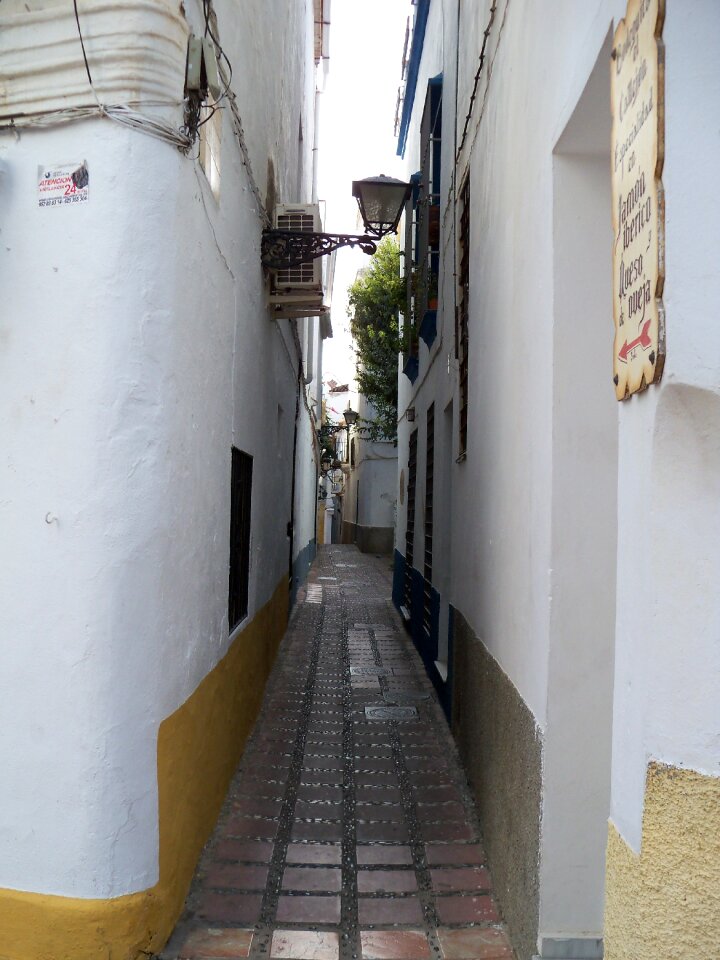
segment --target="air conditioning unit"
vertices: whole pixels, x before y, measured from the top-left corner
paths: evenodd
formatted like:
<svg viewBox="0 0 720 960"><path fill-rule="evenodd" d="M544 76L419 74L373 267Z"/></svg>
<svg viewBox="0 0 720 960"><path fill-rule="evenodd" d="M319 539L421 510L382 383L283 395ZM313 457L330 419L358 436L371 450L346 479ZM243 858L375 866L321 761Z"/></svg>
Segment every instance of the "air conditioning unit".
<svg viewBox="0 0 720 960"><path fill-rule="evenodd" d="M322 292L322 259L318 258L307 263L294 267L273 271L273 290L279 293L290 291L311 291ZM322 226L318 204L280 204L275 207L274 229L308 233L321 232Z"/></svg>
<svg viewBox="0 0 720 960"><path fill-rule="evenodd" d="M320 316L328 312L323 303L322 259L316 258L310 262L287 268L271 270L271 281L269 303L273 317L282 318L294 318L312 316ZM274 229L301 232L320 232L322 228L318 204L278 204L274 210Z"/></svg>

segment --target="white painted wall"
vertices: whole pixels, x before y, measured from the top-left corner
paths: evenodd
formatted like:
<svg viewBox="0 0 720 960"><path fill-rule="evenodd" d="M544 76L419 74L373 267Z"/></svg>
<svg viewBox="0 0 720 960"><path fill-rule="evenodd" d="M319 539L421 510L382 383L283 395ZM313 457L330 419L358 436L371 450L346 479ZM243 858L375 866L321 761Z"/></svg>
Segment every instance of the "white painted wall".
<svg viewBox="0 0 720 960"><path fill-rule="evenodd" d="M366 527L393 527L395 522L398 461L396 445L391 441L372 442L356 432L356 451L352 482L355 489L354 498L355 516L352 521ZM373 421L375 415L374 408L363 395L358 395L358 409L361 420Z"/></svg>
<svg viewBox="0 0 720 960"><path fill-rule="evenodd" d="M3 291L0 372L4 465L0 503L4 568L0 633L5 639L0 722L5 732L0 757L7 797L0 811L0 887L81 897L113 897L154 885L158 869L156 738L159 723L182 704L228 648L227 591L231 444L254 455L250 618L287 573L290 472L298 358L288 322L267 320L259 253L261 227L226 113L223 119L220 201L216 203L195 157L184 158L174 148L101 119L0 137L0 281ZM264 194L268 158L275 164L278 199L294 200L298 186L310 192L312 135L305 137L306 163L298 163L299 119L311 131L313 110L312 5L277 0L236 4L217 0L220 39L235 69L234 84L256 178ZM37 208L37 164L66 162L86 158L90 172L90 201L74 208ZM298 495L311 519L299 521L296 542L309 537L315 503L309 420L302 403ZM172 65L179 97L183 92L184 50ZM200 9L186 3L190 24L200 28Z"/></svg>
<svg viewBox="0 0 720 960"><path fill-rule="evenodd" d="M391 442L371 443L362 442L359 451L359 458L356 462L356 472L359 480L358 513L358 524L368 527L380 527L393 528L396 506L397 464L396 449Z"/></svg>
<svg viewBox="0 0 720 960"><path fill-rule="evenodd" d="M438 520L451 526L434 541L434 579L441 590L441 625L448 600L459 609L517 688L536 719L544 744L540 895L540 937L602 935L605 827L609 800L615 542L614 403L609 360L612 334L609 261L606 290L597 279L597 254L610 244L609 176L601 161L587 161L580 170L564 157L554 162L553 152L591 74L613 17L599 6L580 15L566 6L561 14L500 7L486 53L493 72L487 97L484 73L475 110L458 168L458 178L471 177L470 397L468 459L437 470L442 490ZM454 360L453 211L451 202L443 208L441 247L445 255L438 340L429 353L421 344L420 375L413 390L404 389L404 404L414 406L419 438L415 565L419 565L424 497L424 420L430 401L436 404L436 455L453 460L457 452L457 366ZM463 18L461 31L458 139L462 133L489 3ZM454 55L444 63L443 197L450 191L455 132L453 127ZM568 192L601 183L601 192L579 222L570 208L554 210L554 179L563 161L560 203L569 201ZM426 80L443 69L432 5L414 123L418 124ZM576 256L580 234L589 228L594 235L571 277L553 281L556 258ZM579 143L565 146L571 152L598 153L586 135L609 136L607 115L574 132ZM553 249L554 216L567 218L565 250ZM409 172L419 167L418 126L408 146ZM589 598L596 564L607 573L602 591ZM451 5L445 4L446 51L453 51ZM578 328L576 294L591 301ZM591 626L582 619L593 602L601 614ZM592 434L578 427L577 408L592 422ZM452 438L447 417L437 416L454 399ZM588 512L585 505L610 502L607 510ZM603 460L607 469L598 471L590 457ZM578 364L579 351L597 355ZM596 437L609 432L609 450ZM405 435L399 461L408 459Z"/></svg>
<svg viewBox="0 0 720 960"><path fill-rule="evenodd" d="M602 48L626 10L622 0L568 1L552 5L499 3L465 146L459 155L458 180L469 172L472 196L469 449L466 462L451 466L441 485L450 504L451 534L434 539L434 570L453 571L442 589L490 650L528 705L542 735L545 765L541 881L541 936L598 934L602 917L602 864L612 735L612 819L635 849L639 846L646 765L650 757L719 773L717 692L719 675L717 578L720 561L719 333L712 312L717 297L718 197L713 183L720 145L709 121L720 96L720 70L713 52L720 12L710 0L668 5L665 29L666 93L667 360L662 385L617 406L613 400L609 201L598 196L610 180L599 154L609 150L608 122L593 109L573 116ZM437 339L430 352L421 344L419 377L414 385L400 375L399 489L407 489L408 434L419 428L415 566L422 555L424 420L429 403L436 403L436 451L448 449L448 424L438 414L453 399L457 434L457 374L454 359L452 159L464 125L490 2L461 6L457 138L454 129L456 2L435 0L431 7L406 155L407 174L420 168L419 127L427 80L444 71L442 250L445 256ZM577 228L596 229L591 256L559 244L552 228L559 214ZM404 553L406 501L400 499L395 544ZM567 194L586 189L594 196L573 215ZM556 273L562 258L576 257L572 277ZM592 424L592 433L578 429L579 414ZM573 290L589 294L572 309ZM614 651L614 719L610 716Z"/></svg>
<svg viewBox="0 0 720 960"><path fill-rule="evenodd" d="M541 934L600 938L603 930L605 865L610 786L617 524L617 402L609 384L607 348L613 297L607 271L598 270L612 244L609 145L611 137L608 65L613 41L609 31L578 103L554 150L554 186L553 463L551 600L547 714L544 743L544 794L541 863Z"/></svg>
<svg viewBox="0 0 720 960"><path fill-rule="evenodd" d="M650 758L720 776L720 727L717 692L720 687L720 604L717 588L720 562L720 337L714 305L720 293L717 254L720 243L720 202L714 182L720 159L720 141L708 121L720 97L720 70L712 41L720 29L720 9L709 0L694 0L686 5L668 4L664 34L666 50L666 147L663 177L666 201L666 279L664 295L667 333L667 353L662 384L620 406L620 444L617 637L611 819L636 851L640 845L645 773Z"/></svg>

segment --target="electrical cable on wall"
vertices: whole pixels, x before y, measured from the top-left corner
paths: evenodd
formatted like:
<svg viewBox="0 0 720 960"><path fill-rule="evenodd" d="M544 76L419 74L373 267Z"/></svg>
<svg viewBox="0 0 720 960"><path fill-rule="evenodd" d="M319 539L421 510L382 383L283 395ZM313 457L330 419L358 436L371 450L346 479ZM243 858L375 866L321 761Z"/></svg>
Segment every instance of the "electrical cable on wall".
<svg viewBox="0 0 720 960"><path fill-rule="evenodd" d="M85 70L96 105L60 108L35 115L23 115L12 117L6 122L0 123L0 129L13 129L18 130L30 127L48 127L62 123L76 121L96 116L105 116L118 123L161 140L187 153L193 142L184 132L161 120L149 117L135 108L179 106L184 101L155 101L139 100L124 104L102 104L95 88L85 46L77 4L77 0L73 0L73 7Z"/></svg>
<svg viewBox="0 0 720 960"><path fill-rule="evenodd" d="M180 149L184 152L192 146L192 142L186 139L177 129L166 123L138 112L133 108L180 106L184 101L150 101L142 100L120 105L103 105L62 108L37 115L13 117L0 123L0 129L19 131L26 128L46 128L68 122L72 122L99 116L106 116L110 119L148 135L152 136Z"/></svg>
<svg viewBox="0 0 720 960"><path fill-rule="evenodd" d="M454 211L456 207L457 181L457 169L467 137L479 84L485 61L487 43L493 26L497 10L497 0L493 0L487 25L485 29L468 111L465 117L460 145L457 145L457 126L459 55L459 45L456 45L455 110L456 121L455 128L455 160L447 202L443 214L445 218L452 203ZM499 48L500 39L507 16L510 0L506 0L496 46L492 61L489 66L488 80L483 101L483 108L478 119L478 125L483 116L493 64ZM460 0L458 2L457 32L459 36L460 24Z"/></svg>
<svg viewBox="0 0 720 960"><path fill-rule="evenodd" d="M475 98L476 98L480 79L484 65L487 45L494 21L497 9L497 0L493 0L488 23L484 31L482 44L479 56L478 66L475 75L467 114L465 119L460 143L456 153L456 163L462 151L467 135L468 130L472 115Z"/></svg>
<svg viewBox="0 0 720 960"><path fill-rule="evenodd" d="M271 221L255 178L235 93L231 89L233 72L232 65L219 40L216 14L211 0L203 0L204 28L205 36L210 38L214 46L218 62L218 73L224 87L223 91L215 102L204 105L210 110L209 114L204 120L200 120L200 109L202 105L197 98L188 98L185 121L183 130L194 140L200 127L209 121L224 100L229 104L232 128L240 150L242 163L245 168L251 192L257 205L257 211L264 227L272 227Z"/></svg>
<svg viewBox="0 0 720 960"><path fill-rule="evenodd" d="M61 124L102 116L136 131L160 140L188 155L197 138L198 131L226 101L230 108L232 129L239 146L242 160L263 226L272 226L254 175L236 97L231 88L232 66L219 41L216 16L211 0L202 0L205 25L205 35L210 37L218 57L218 72L224 88L218 99L205 105L199 97L189 96L181 100L136 100L120 104L106 104L101 101L94 84L88 58L77 4L77 0L72 1L85 70L95 105L59 108L32 115L16 115L0 122L0 130L20 130L33 127L46 128ZM140 112L145 108L180 107L184 108L184 123L180 129L165 121ZM204 105L210 110L208 116L201 120L201 109Z"/></svg>

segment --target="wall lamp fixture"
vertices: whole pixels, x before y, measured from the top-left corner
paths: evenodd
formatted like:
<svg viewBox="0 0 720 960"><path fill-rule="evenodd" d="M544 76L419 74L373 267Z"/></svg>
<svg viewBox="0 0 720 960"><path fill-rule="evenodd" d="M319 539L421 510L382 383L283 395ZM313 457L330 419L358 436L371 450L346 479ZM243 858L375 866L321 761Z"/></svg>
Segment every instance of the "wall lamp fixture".
<svg viewBox="0 0 720 960"><path fill-rule="evenodd" d="M357 247L369 255L376 253L376 242L395 230L412 188L411 184L383 175L353 182L352 188L353 196L357 199L366 235L337 234L271 229L262 232L261 261L265 267L282 270L301 265L328 254L343 246Z"/></svg>
<svg viewBox="0 0 720 960"><path fill-rule="evenodd" d="M325 423L318 430L318 438L322 447L327 438L331 437L338 432L342 430L347 430L347 439L348 457L349 455L349 445L350 431L351 427L355 425L359 416L359 412L352 409L349 403L347 409L343 411L344 422L339 424ZM320 472L324 476L331 472L339 466L339 462L334 456L334 451L327 448L323 448L321 453L320 464Z"/></svg>
<svg viewBox="0 0 720 960"><path fill-rule="evenodd" d="M359 414L357 411L354 411L349 404L347 409L343 411L343 416L345 421L345 425L349 428L355 425L357 421Z"/></svg>

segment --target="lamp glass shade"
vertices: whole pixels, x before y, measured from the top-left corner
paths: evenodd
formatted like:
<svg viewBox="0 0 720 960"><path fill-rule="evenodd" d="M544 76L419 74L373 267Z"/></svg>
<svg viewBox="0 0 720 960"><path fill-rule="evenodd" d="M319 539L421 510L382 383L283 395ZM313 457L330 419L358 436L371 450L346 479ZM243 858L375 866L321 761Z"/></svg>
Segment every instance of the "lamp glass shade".
<svg viewBox="0 0 720 960"><path fill-rule="evenodd" d="M358 412L353 410L349 406L343 413L344 418L345 422L348 426L353 426L356 422L359 416Z"/></svg>
<svg viewBox="0 0 720 960"><path fill-rule="evenodd" d="M353 196L357 199L364 225L367 233L381 237L395 230L412 187L409 183L382 175L353 182Z"/></svg>

